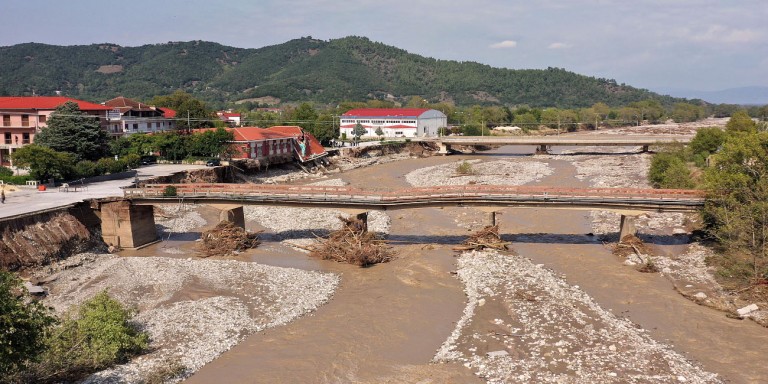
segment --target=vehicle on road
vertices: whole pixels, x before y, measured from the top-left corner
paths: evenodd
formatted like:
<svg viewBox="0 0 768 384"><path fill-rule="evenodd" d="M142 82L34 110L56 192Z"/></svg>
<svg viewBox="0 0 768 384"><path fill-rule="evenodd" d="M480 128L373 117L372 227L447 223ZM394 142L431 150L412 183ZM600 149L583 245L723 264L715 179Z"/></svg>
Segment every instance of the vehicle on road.
<svg viewBox="0 0 768 384"><path fill-rule="evenodd" d="M219 166L221 165L220 160L221 159L211 159L206 162L206 166Z"/></svg>

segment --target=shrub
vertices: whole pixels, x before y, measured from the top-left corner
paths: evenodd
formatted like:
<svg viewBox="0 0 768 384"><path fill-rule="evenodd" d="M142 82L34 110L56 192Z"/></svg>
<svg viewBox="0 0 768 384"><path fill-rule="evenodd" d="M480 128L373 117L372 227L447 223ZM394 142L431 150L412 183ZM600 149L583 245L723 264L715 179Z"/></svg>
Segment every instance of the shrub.
<svg viewBox="0 0 768 384"><path fill-rule="evenodd" d="M470 175L474 174L474 171L472 166L469 162L465 161L462 162L462 163L457 166L456 173L460 175Z"/></svg>
<svg viewBox="0 0 768 384"><path fill-rule="evenodd" d="M117 173L122 172L128 169L128 165L126 161L121 159L117 160L110 158L102 158L97 161L97 167L100 174Z"/></svg>
<svg viewBox="0 0 768 384"><path fill-rule="evenodd" d="M75 381L89 374L123 362L146 349L148 345L148 334L139 331L129 323L132 313L111 297L104 291L85 302L78 308L76 316L69 316L58 328L54 330L48 340L48 346L35 372L38 381L58 382L63 381Z"/></svg>
<svg viewBox="0 0 768 384"><path fill-rule="evenodd" d="M693 188L695 185L691 176L690 171L684 161L676 154L664 152L655 154L652 160L648 176L650 182L656 188Z"/></svg>
<svg viewBox="0 0 768 384"><path fill-rule="evenodd" d="M13 170L12 170L9 168L4 166L0 166L0 177L14 176L13 175Z"/></svg>
<svg viewBox="0 0 768 384"><path fill-rule="evenodd" d="M128 168L136 168L140 166L142 157L136 154L130 154L123 157L122 160L126 163Z"/></svg>
<svg viewBox="0 0 768 384"><path fill-rule="evenodd" d="M10 272L0 271L0 382L7 378L11 381L25 370L29 362L35 361L45 346L45 334L49 327L55 323L55 319L49 313L39 302L30 300L20 280Z"/></svg>
<svg viewBox="0 0 768 384"><path fill-rule="evenodd" d="M74 168L77 177L84 178L93 177L99 175L99 168L96 163L88 160L82 160L77 163Z"/></svg>
<svg viewBox="0 0 768 384"><path fill-rule="evenodd" d="M0 176L0 180L7 184L23 185L27 183L26 182L30 180L34 180L33 176L27 175L23 175L21 176Z"/></svg>
<svg viewBox="0 0 768 384"><path fill-rule="evenodd" d="M169 185L165 187L165 188L163 191L163 196L169 197L176 196L177 196L177 189L175 186Z"/></svg>

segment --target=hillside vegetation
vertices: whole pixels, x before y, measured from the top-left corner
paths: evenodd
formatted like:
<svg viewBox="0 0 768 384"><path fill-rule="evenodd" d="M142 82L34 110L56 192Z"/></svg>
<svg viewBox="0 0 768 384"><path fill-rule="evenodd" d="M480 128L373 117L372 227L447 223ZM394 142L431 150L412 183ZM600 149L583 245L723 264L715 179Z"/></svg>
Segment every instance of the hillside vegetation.
<svg viewBox="0 0 768 384"><path fill-rule="evenodd" d="M0 47L0 95L53 95L57 90L68 96L95 101L103 101L120 95L142 100L183 90L202 100L218 105L250 100L263 101L335 103L342 101L359 101L382 99L404 102L413 96L422 97L433 103L450 102L460 105L521 105L568 108L587 107L599 102L614 106L651 99L667 106L681 100L620 84L612 80L584 76L556 68L540 70L518 70L495 68L478 63L438 60L417 55L361 37L349 37L327 41L305 37L277 45L254 49L243 49L202 41L174 42L136 47L123 47L112 44L96 44L84 46L59 46L31 43Z"/></svg>

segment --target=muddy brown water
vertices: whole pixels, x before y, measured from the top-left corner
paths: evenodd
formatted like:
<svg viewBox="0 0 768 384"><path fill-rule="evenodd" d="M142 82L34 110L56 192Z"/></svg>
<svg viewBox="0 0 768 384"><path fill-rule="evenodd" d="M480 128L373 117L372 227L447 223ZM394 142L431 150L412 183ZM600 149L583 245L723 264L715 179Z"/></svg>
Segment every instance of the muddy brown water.
<svg viewBox="0 0 768 384"><path fill-rule="evenodd" d="M188 383L233 382L251 383L334 382L392 383L407 382L483 382L460 364L429 364L438 346L447 338L461 314L465 301L461 284L453 275L455 256L449 248L467 234L467 229L458 227L455 221L458 216L482 225L483 213L476 210L456 208L391 211L391 236L401 257L393 262L365 269L314 259L269 240L252 252L238 259L273 265L339 273L343 279L332 300L312 314L286 325L252 335L189 378ZM505 209L498 219L505 236L514 241L514 251L563 275L570 284L578 285L602 306L648 330L653 339L666 343L707 370L721 375L727 382L742 383L768 382L768 365L763 361L768 348L768 330L751 322L726 318L723 313L696 304L680 296L669 281L659 274L644 274L624 265L602 244L586 233L591 232L588 212L550 209ZM541 160L528 155L533 148L505 148L481 154L406 160L346 172L336 176L356 186L371 188L400 188L408 186L403 176L414 169L466 159L496 160L507 156L518 161ZM574 165L562 160L545 160L555 169L555 173L536 184L572 187L586 186L576 178ZM680 245L659 246L665 253L685 250Z"/></svg>

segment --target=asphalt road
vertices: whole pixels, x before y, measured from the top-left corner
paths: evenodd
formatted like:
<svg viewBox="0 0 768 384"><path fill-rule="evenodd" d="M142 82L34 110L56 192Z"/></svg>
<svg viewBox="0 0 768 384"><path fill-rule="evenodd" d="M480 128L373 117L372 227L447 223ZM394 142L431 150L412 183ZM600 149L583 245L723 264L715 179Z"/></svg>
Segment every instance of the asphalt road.
<svg viewBox="0 0 768 384"><path fill-rule="evenodd" d="M123 196L122 187L130 186L135 178L91 183L87 185L87 190L82 190L67 192L61 191L57 188L52 188L42 192L36 189L23 187L16 191L12 192L5 190L6 199L4 204L0 204L0 218L65 206L89 199L117 196ZM202 165L174 164L158 164L139 167L137 176L141 179L146 179L158 176L164 176L186 170L206 168Z"/></svg>

